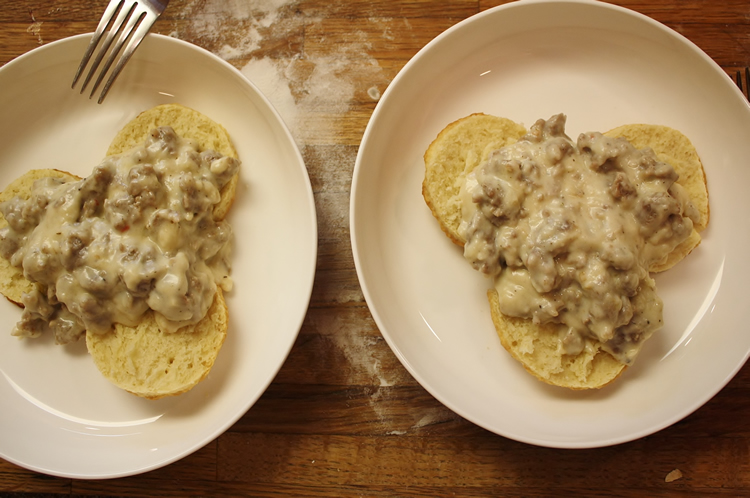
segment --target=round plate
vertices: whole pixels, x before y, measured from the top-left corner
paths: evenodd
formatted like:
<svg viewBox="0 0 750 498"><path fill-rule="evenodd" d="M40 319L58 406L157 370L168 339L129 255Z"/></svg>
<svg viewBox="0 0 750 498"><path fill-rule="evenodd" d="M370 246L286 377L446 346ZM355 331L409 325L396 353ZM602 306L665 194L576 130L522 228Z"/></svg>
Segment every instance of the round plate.
<svg viewBox="0 0 750 498"><path fill-rule="evenodd" d="M406 65L381 98L362 140L352 182L351 233L356 267L369 307L386 340L407 369L434 396L463 417L497 434L537 445L572 448L604 446L632 440L669 426L703 405L730 380L747 359L750 347L746 316L746 290L750 269L746 253L750 240L745 224L750 212L750 170L745 166L750 155L750 109L733 82L706 54L682 36L643 15L601 2L526 0L491 9L459 23L432 41ZM711 220L701 245L674 269L656 276L658 291L664 302L665 327L647 342L637 362L609 387L598 391L576 392L549 386L533 378L503 349L493 327L485 292L491 285L462 258L462 251L444 236L420 194L424 172L423 153L440 130L452 121L477 111L506 117L528 125L562 111L568 115L567 133L574 138L585 131L605 131L626 123L654 123L675 127L692 139L705 165L711 199Z"/></svg>
<svg viewBox="0 0 750 498"><path fill-rule="evenodd" d="M28 169L53 167L85 176L100 162L117 131L140 112L161 103L176 102L198 110L226 127L242 160L241 181L229 218L235 233L233 264L234 290L226 295L230 319L229 335L208 378L184 395L150 402L117 389L101 376L87 353L84 341L65 347L55 345L51 337L23 341L9 335L20 315L20 310L3 299L0 308L5 324L0 332L0 457L32 470L65 477L102 478L130 475L161 467L192 452L215 439L247 411L270 384L294 343L309 303L316 261L317 231L315 210L309 178L298 150L282 120L264 96L233 67L203 49L169 37L149 35L124 70L102 105L69 88L90 36L83 35L51 43L19 57L0 69L0 134L3 138L3 153L0 157L0 185L4 186Z"/></svg>

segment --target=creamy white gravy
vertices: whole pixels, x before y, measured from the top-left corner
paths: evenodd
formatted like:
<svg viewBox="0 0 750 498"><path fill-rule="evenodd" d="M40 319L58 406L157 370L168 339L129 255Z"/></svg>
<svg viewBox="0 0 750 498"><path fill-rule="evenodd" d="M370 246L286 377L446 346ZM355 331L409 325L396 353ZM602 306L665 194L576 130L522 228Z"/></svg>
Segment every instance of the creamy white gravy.
<svg viewBox="0 0 750 498"><path fill-rule="evenodd" d="M233 283L229 277L232 230L227 222L214 219L213 209L220 199L220 190L239 169L239 160L210 151L201 151L194 142L180 138L169 126L153 129L145 144L120 155L108 157L84 180L63 182L59 179L47 178L35 181L30 199L15 198L0 205L9 226L0 231L0 253L37 285L34 291L23 296L24 312L13 332L16 336L36 337L49 328L53 331L57 342L63 344L77 340L87 330L97 333L107 333L115 322L130 326L137 325L147 310L154 310L157 321L164 330L173 331L201 320L212 303L217 285L229 291Z"/></svg>
<svg viewBox="0 0 750 498"><path fill-rule="evenodd" d="M466 241L464 255L475 268L492 277L499 296L501 311L506 315L531 319L536 323L558 323L559 344L564 354L578 355L585 346L584 338L594 338L621 363L630 364L647 338L662 325L662 303L647 269L654 263L664 260L675 247L689 236L699 215L677 180L678 176L672 166L658 160L651 149L638 150L624 139L606 137L599 133L584 133L574 142L565 135L565 115L559 114L546 121L540 120L516 143L492 152L487 160L468 175L461 191L462 217L460 232Z"/></svg>

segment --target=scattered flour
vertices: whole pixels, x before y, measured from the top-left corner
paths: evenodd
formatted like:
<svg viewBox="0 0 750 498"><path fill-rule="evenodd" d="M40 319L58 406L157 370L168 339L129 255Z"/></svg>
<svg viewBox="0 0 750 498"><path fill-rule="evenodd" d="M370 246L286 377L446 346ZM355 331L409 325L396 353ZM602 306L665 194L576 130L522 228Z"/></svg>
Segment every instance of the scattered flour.
<svg viewBox="0 0 750 498"><path fill-rule="evenodd" d="M340 334L339 336L335 336L336 342L340 349L346 356L353 368L358 368L367 373L376 381L378 387L389 387L394 385L394 381L388 378L386 372L382 369L380 360L372 354L375 344L377 344L377 339L351 335L347 336L342 342Z"/></svg>
<svg viewBox="0 0 750 498"><path fill-rule="evenodd" d="M227 61L243 61L239 69L269 100L281 115L300 146L306 143L330 143L331 136L336 133L338 121L351 107L356 95L358 82L368 85L361 91L373 101L379 100L381 93L377 85L384 85L384 77L378 61L369 54L365 33L351 32L351 43L334 46L326 55L313 55L298 53L287 56L269 55L282 40L286 42L320 19L304 18L293 11L298 0L193 0L184 7L180 16L192 20L182 30L171 34L176 37L188 36ZM384 38L391 36L385 23L381 31Z"/></svg>
<svg viewBox="0 0 750 498"><path fill-rule="evenodd" d="M232 58L241 56L260 48L263 40L262 29L271 27L278 21L281 9L296 2L291 0L193 0L185 5L180 15L193 20L185 30L193 37L204 43L221 44L218 55L224 58ZM181 32L174 32L173 36L180 38ZM237 28L242 28L238 33Z"/></svg>
<svg viewBox="0 0 750 498"><path fill-rule="evenodd" d="M356 96L358 82L383 81L382 70L375 59L367 53L363 45L352 44L332 48L330 53L313 57L296 57L289 59L277 59L266 57L251 60L241 68L242 73L260 89L277 109L299 143L330 143L335 140L335 134L340 120L349 111ZM380 93L376 86L372 86L366 92L372 100L378 101Z"/></svg>
<svg viewBox="0 0 750 498"><path fill-rule="evenodd" d="M255 59L242 68L242 72L248 77L271 102L289 127L291 123L297 123L299 110L294 97L291 92L287 76L283 68L277 62L267 58Z"/></svg>
<svg viewBox="0 0 750 498"><path fill-rule="evenodd" d="M45 44L41 35L41 31L43 22L37 21L32 11L30 11L30 15L32 23L27 29L27 32L36 36L39 45Z"/></svg>
<svg viewBox="0 0 750 498"><path fill-rule="evenodd" d="M367 376L375 386L383 388L393 386L401 372L388 372L381 368L381 362L377 354L383 350L377 346L382 339L364 334L353 327L346 326L347 322L339 322L334 318L330 323L331 328L328 329L329 336L338 350L346 357L352 371L350 375L350 383L356 383L361 382L361 376Z"/></svg>
<svg viewBox="0 0 750 498"><path fill-rule="evenodd" d="M42 26L43 22L34 22L27 28L27 32L32 34L36 36L39 45L45 44L41 35Z"/></svg>

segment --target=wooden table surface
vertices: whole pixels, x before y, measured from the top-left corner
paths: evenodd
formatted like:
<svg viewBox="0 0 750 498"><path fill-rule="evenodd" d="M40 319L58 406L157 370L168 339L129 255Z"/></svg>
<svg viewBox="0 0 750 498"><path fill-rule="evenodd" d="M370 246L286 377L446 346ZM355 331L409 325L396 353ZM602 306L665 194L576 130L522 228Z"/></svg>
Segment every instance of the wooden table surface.
<svg viewBox="0 0 750 498"><path fill-rule="evenodd" d="M746 366L723 390L698 411L670 427L643 439L609 448L582 450L559 450L531 446L494 435L461 418L429 395L404 369L381 336L364 301L354 268L348 225L349 188L358 144L378 98L402 67L423 46L450 26L479 12L507 2L494 0L174 0L153 30L186 40L215 52L243 71L268 80L258 82L288 122L304 156L315 194L319 226L318 267L309 312L291 353L272 385L251 410L218 439L176 463L142 475L110 480L75 480L38 474L0 460L0 494L80 495L417 496L548 496L556 494L587 496L750 496L750 366ZM692 40L729 73L750 64L750 0L623 0L612 2L651 16ZM72 35L93 31L106 0L0 0L0 65L43 44ZM677 468L683 476L675 481L666 477Z"/></svg>

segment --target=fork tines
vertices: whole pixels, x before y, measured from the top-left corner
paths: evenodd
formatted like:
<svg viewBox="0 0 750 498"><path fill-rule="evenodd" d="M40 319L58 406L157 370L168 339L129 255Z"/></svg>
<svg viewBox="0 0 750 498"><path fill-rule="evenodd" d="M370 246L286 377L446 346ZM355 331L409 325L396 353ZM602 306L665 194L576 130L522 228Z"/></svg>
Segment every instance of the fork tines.
<svg viewBox="0 0 750 498"><path fill-rule="evenodd" d="M105 57L107 58L93 85L89 98L93 96L118 55L122 50L122 55L112 71L98 99L98 103L102 102L106 96L111 86L133 53L150 29L153 24L166 7L168 0L111 0L105 11L87 48L73 80L72 88L74 88L97 47L101 43L99 50L95 57L81 86L80 93L84 91ZM116 37L117 41L112 45Z"/></svg>

